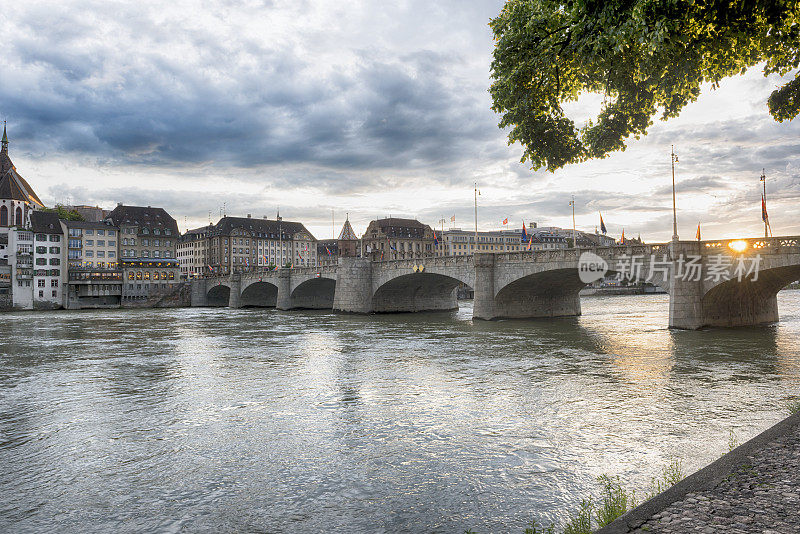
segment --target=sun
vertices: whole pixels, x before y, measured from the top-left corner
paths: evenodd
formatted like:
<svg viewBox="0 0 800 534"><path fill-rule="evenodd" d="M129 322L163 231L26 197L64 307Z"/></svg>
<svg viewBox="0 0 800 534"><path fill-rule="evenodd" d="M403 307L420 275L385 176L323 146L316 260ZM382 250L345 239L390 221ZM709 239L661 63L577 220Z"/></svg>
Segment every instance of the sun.
<svg viewBox="0 0 800 534"><path fill-rule="evenodd" d="M732 241L728 243L728 247L737 253L741 253L745 251L748 247L748 243L743 240L735 240L737 241Z"/></svg>

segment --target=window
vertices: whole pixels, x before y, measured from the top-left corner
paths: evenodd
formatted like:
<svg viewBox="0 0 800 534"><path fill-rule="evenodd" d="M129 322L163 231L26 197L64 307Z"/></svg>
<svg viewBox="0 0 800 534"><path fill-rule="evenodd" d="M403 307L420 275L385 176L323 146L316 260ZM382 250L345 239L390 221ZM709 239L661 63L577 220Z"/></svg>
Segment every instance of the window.
<svg viewBox="0 0 800 534"><path fill-rule="evenodd" d="M129 240L129 244L132 246L135 246L136 244L136 239L132 238Z"/></svg>
<svg viewBox="0 0 800 534"><path fill-rule="evenodd" d="M113 240L109 240L108 242L108 246L111 247L116 247L116 241Z"/></svg>
<svg viewBox="0 0 800 534"><path fill-rule="evenodd" d="M143 280L149 280L150 278L150 273L149 271L145 271L143 274L144 276Z"/></svg>
<svg viewBox="0 0 800 534"><path fill-rule="evenodd" d="M47 263L47 259L45 258L37 258L36 261L36 265L46 265Z"/></svg>
<svg viewBox="0 0 800 534"><path fill-rule="evenodd" d="M143 251L142 252L142 257L147 258L149 257L149 251L145 251L147 250Z"/></svg>
<svg viewBox="0 0 800 534"><path fill-rule="evenodd" d="M80 250L69 250L68 253L68 259L79 259L83 256L82 255Z"/></svg>
<svg viewBox="0 0 800 534"><path fill-rule="evenodd" d="M39 279L37 285L41 288L45 287L45 280L41 279Z"/></svg>
<svg viewBox="0 0 800 534"><path fill-rule="evenodd" d="M128 280L134 280L135 278L135 273L133 271L129 271L128 274Z"/></svg>
<svg viewBox="0 0 800 534"><path fill-rule="evenodd" d="M170 234L171 236L171 230L169 229L165 229L164 232L164 234L169 236Z"/></svg>
<svg viewBox="0 0 800 534"><path fill-rule="evenodd" d="M97 231L97 235L100 236L106 235L105 234L105 230L101 229L98 229Z"/></svg>
<svg viewBox="0 0 800 534"><path fill-rule="evenodd" d="M81 237L82 234L81 229L77 228L70 228L68 231L68 236L71 237Z"/></svg>
<svg viewBox="0 0 800 534"><path fill-rule="evenodd" d="M149 229L147 228L142 228L141 233L144 235L148 235L149 233Z"/></svg>
<svg viewBox="0 0 800 534"><path fill-rule="evenodd" d="M85 242L87 246L94 246L94 241L92 240L86 240Z"/></svg>
<svg viewBox="0 0 800 534"><path fill-rule="evenodd" d="M115 251L108 251L108 257L111 258L115 258Z"/></svg>
<svg viewBox="0 0 800 534"><path fill-rule="evenodd" d="M105 257L105 251L99 250L101 251L97 251L97 257L100 258Z"/></svg>
<svg viewBox="0 0 800 534"><path fill-rule="evenodd" d="M58 287L58 280L51 280L51 287L55 288Z"/></svg>
<svg viewBox="0 0 800 534"><path fill-rule="evenodd" d="M87 258L92 257L94 257L94 252L90 250L86 250L88 251L85 251L85 255Z"/></svg>
<svg viewBox="0 0 800 534"><path fill-rule="evenodd" d="M160 251L156 250L154 251L153 252L153 257L155 258L159 258L160 256Z"/></svg>
<svg viewBox="0 0 800 534"><path fill-rule="evenodd" d="M60 254L60 247L50 247L48 251L52 254Z"/></svg>
<svg viewBox="0 0 800 534"><path fill-rule="evenodd" d="M142 273L141 271L137 271L136 274L136 278L137 280L141 280L142 278Z"/></svg>
<svg viewBox="0 0 800 534"><path fill-rule="evenodd" d="M100 247L104 247L105 245L105 240L98 240L97 242L97 246Z"/></svg>
<svg viewBox="0 0 800 534"><path fill-rule="evenodd" d="M54 269L50 270L50 275L53 276L60 276L60 269Z"/></svg>
<svg viewBox="0 0 800 534"><path fill-rule="evenodd" d="M115 236L116 233L115 230L110 229L108 230L107 231L107 235L110 236Z"/></svg>
<svg viewBox="0 0 800 534"><path fill-rule="evenodd" d="M38 292L40 298L43 298L44 291L40 290L39 293Z"/></svg>
<svg viewBox="0 0 800 534"><path fill-rule="evenodd" d="M36 237L36 241L47 241L47 235L43 234L37 234Z"/></svg>
<svg viewBox="0 0 800 534"><path fill-rule="evenodd" d="M149 246L149 240L145 238L143 238L142 241L142 246Z"/></svg>
<svg viewBox="0 0 800 534"><path fill-rule="evenodd" d="M43 246L37 246L36 249L35 248L37 254L45 254L47 251L47 247Z"/></svg>
<svg viewBox="0 0 800 534"><path fill-rule="evenodd" d="M55 298L58 296L58 292L57 290L53 290L52 293L52 297Z"/></svg>
<svg viewBox="0 0 800 534"><path fill-rule="evenodd" d="M156 228L156 229L153 230L153 234L156 235L160 235L160 230Z"/></svg>
<svg viewBox="0 0 800 534"><path fill-rule="evenodd" d="M58 258L51 258L49 262L51 266L52 265L60 265L60 259Z"/></svg>
<svg viewBox="0 0 800 534"><path fill-rule="evenodd" d="M94 234L94 230L90 229L86 229L85 231L85 235L92 235Z"/></svg>

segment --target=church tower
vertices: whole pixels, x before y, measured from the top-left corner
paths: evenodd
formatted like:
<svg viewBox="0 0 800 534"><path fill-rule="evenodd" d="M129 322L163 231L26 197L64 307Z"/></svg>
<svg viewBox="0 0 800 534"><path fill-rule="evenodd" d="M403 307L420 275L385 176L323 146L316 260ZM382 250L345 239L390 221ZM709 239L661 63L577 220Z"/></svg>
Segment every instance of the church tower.
<svg viewBox="0 0 800 534"><path fill-rule="evenodd" d="M28 183L18 173L8 154L8 147L9 143L5 123L0 147L0 227L19 227L26 228L30 226L30 214L37 209L44 207L44 205Z"/></svg>

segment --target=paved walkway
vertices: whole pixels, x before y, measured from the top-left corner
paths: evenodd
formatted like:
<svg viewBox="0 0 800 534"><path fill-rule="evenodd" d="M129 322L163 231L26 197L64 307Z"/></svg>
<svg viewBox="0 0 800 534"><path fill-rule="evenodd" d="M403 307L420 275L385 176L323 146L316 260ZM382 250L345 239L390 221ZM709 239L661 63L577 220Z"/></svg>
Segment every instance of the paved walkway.
<svg viewBox="0 0 800 534"><path fill-rule="evenodd" d="M800 532L800 425L791 432L778 437L750 455L738 468L712 488L689 493L652 517L631 532L639 534L705 533L748 534L794 534Z"/></svg>

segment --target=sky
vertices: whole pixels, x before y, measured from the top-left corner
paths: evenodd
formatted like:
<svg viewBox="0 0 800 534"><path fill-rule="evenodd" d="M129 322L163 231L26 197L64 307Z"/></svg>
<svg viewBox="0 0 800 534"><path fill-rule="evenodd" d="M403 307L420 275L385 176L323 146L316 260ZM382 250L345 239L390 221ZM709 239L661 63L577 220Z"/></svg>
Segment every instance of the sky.
<svg viewBox="0 0 800 534"><path fill-rule="evenodd" d="M601 211L611 236L640 234L647 242L667 241L672 234L670 146L675 144L679 235L692 240L699 222L705 239L762 235L759 175L765 169L770 217L774 235L800 235L800 121L777 123L767 113L766 98L783 81L775 75L765 79L758 66L703 93L674 120L656 123L645 138L629 141L627 150L604 159L568 166L553 173L520 164L521 146L508 144L488 92L493 41L487 22L501 10L501 0L398 0L394 2L346 0L71 1L11 0L0 12L3 41L0 69L0 118L8 121L11 159L47 205L69 203L113 207L117 204L164 206L183 230L216 221L223 209L227 215L275 218L278 208L284 219L303 222L319 240L337 235L347 213L359 235L374 217L412 217L436 227L448 227L474 228L474 183L479 185L479 229L501 229L504 217L517 229L523 222L572 227L571 197L575 196L577 229L594 232ZM582 122L598 111L600 98L589 94L566 109L570 117Z"/></svg>

